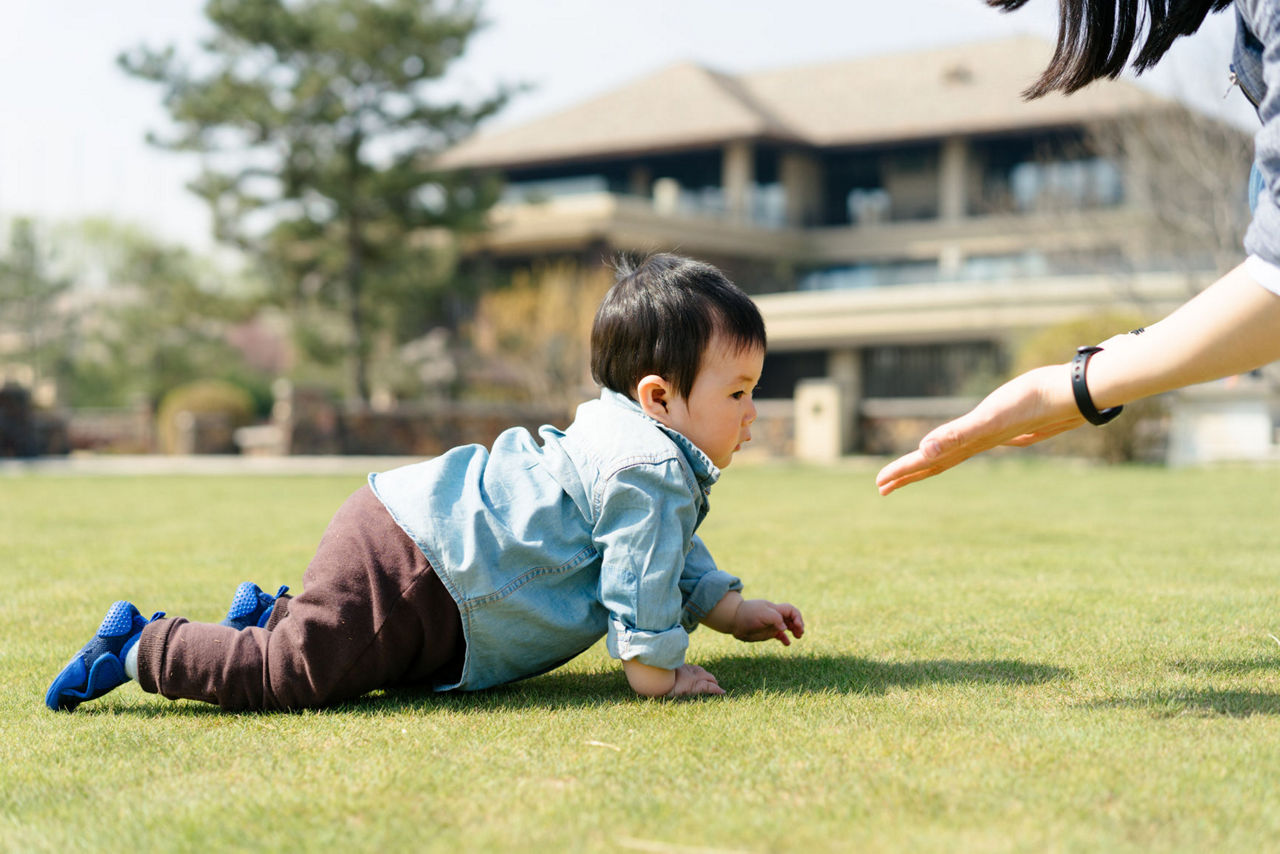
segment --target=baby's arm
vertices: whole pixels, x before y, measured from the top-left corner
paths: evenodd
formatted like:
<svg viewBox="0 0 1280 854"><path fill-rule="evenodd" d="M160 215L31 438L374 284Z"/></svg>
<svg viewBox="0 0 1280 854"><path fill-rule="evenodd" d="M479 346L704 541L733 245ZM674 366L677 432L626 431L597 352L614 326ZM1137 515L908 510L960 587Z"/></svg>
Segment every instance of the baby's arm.
<svg viewBox="0 0 1280 854"><path fill-rule="evenodd" d="M650 666L635 660L623 660L624 672L633 690L645 697L674 697L701 694L725 694L714 676L704 669L696 665L684 664L673 670Z"/></svg>
<svg viewBox="0 0 1280 854"><path fill-rule="evenodd" d="M787 634L788 629L796 639L804 634L803 618L799 610L789 603L774 603L767 600L746 600L736 591L729 591L703 619L702 623L719 632L730 634L742 641L752 642L776 639L787 646L791 642Z"/></svg>
<svg viewBox="0 0 1280 854"><path fill-rule="evenodd" d="M765 600L746 600L736 591L730 590L702 620L703 624L744 641L761 641L775 638L787 646L791 641L786 632L799 639L804 633L803 619L798 609L788 603L775 603ZM673 670L650 666L635 660L623 660L624 672L633 690L646 697L670 697L725 693L711 673L696 665L684 664Z"/></svg>

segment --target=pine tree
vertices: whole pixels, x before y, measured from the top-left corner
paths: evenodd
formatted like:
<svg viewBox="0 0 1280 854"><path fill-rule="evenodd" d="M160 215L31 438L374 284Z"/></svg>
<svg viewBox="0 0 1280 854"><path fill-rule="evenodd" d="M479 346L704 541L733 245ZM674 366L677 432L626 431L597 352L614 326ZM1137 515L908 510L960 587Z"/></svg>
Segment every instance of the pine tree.
<svg viewBox="0 0 1280 854"><path fill-rule="evenodd" d="M164 86L164 102L176 126L176 137L154 142L175 150L201 153L204 169L192 188L212 206L218 239L241 247L260 260L282 304L336 313L342 320L342 336L308 335L302 339L316 357L339 355L347 361L347 396L366 403L370 394L370 365L375 345L405 330L400 308L424 305L423 291L443 286L451 266L436 242L421 238L433 230L456 234L482 229L485 212L496 198L496 187L479 176L432 171L431 156L458 141L505 104L512 92L503 88L471 105L437 95L437 85L481 23L474 3L416 0L209 0L204 12L215 29L197 62L181 62L173 48L157 51L141 47L119 57L126 72Z"/></svg>

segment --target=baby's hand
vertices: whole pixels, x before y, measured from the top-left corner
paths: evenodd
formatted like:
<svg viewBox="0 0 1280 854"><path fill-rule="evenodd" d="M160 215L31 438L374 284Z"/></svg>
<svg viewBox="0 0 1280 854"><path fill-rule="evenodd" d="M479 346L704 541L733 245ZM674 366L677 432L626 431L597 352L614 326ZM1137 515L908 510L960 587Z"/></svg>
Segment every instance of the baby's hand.
<svg viewBox="0 0 1280 854"><path fill-rule="evenodd" d="M683 664L675 670L676 679L673 688L665 696L669 698L692 696L703 694L721 695L725 693L713 675L700 666L688 664Z"/></svg>
<svg viewBox="0 0 1280 854"><path fill-rule="evenodd" d="M804 632L803 619L798 609L788 603L773 603L766 600L744 600L739 607L735 615L733 634L739 640L753 642L776 639L785 645L790 645L791 641L787 634L788 629L795 638L801 637Z"/></svg>

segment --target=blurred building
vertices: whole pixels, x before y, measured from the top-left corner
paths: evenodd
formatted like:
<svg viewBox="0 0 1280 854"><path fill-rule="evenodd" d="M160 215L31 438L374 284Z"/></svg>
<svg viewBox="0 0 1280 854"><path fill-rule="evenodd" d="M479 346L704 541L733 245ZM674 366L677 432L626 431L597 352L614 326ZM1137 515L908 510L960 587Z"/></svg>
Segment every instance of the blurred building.
<svg viewBox="0 0 1280 854"><path fill-rule="evenodd" d="M494 170L506 179L505 199L492 211L492 229L467 247L472 263L495 274L545 258L575 258L590 266L615 251L675 251L715 263L756 297L768 324L770 351L759 397L789 400L810 395L814 413L825 411L834 452L893 450L893 431L873 428L896 419L929 424L964 410L1006 370L1016 347L1030 332L1067 320L1122 309L1155 319L1212 279L1212 253L1195 245L1163 251L1146 178L1119 157L1100 155L1092 130L1110 121L1168 111L1171 103L1125 81L1098 83L1074 95L1024 102L1019 94L1045 67L1053 45L1030 37L731 76L694 64L679 64L552 115L472 138L443 155L444 168Z"/></svg>

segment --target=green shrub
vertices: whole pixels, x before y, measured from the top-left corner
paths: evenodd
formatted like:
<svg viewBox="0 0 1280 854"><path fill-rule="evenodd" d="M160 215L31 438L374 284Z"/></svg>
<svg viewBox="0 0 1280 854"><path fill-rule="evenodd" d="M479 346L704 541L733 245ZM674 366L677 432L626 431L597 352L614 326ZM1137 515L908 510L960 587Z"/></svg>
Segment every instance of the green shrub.
<svg viewBox="0 0 1280 854"><path fill-rule="evenodd" d="M201 380L173 388L164 396L157 410L157 434L161 450L167 453L175 453L181 450L216 453L234 451L231 432L253 421L254 401L252 395L240 386L221 380ZM184 412L193 415L203 424L214 424L218 429L199 432L204 435L204 442L198 441L196 448L180 448L180 417Z"/></svg>

